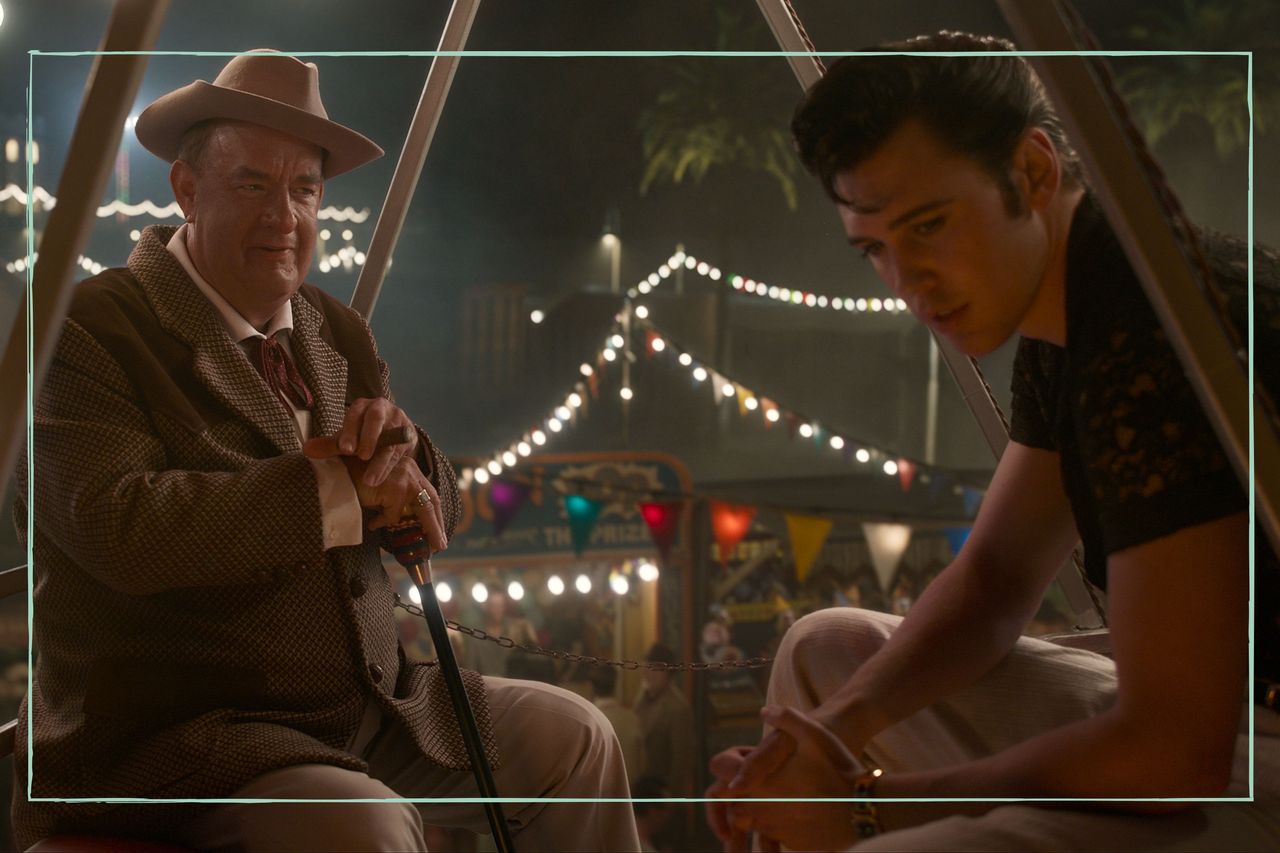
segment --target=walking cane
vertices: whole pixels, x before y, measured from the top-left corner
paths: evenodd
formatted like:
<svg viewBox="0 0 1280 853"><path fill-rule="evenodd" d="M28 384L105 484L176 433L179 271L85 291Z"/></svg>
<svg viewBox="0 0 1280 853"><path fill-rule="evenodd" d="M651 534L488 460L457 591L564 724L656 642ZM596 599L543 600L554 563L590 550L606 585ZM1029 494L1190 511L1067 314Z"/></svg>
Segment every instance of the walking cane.
<svg viewBox="0 0 1280 853"><path fill-rule="evenodd" d="M501 804L495 801L497 791L478 728L447 631L446 625L434 588L431 572L429 548L422 528L416 519L387 527L382 544L408 571L420 595L422 612L431 637L481 797L488 799L483 805L498 853L515 853Z"/></svg>

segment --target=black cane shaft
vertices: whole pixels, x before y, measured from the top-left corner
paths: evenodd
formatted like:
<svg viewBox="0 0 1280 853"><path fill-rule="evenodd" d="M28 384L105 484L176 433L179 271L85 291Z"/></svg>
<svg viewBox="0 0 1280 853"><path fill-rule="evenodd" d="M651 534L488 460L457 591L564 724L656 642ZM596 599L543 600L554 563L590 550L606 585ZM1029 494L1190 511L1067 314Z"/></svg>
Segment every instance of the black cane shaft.
<svg viewBox="0 0 1280 853"><path fill-rule="evenodd" d="M500 803L493 801L498 795L488 760L449 637L446 624L431 582L429 565L419 563L413 567L414 580L422 600L422 609L448 691L481 797L491 800L483 804L498 853L514 853L514 848Z"/></svg>

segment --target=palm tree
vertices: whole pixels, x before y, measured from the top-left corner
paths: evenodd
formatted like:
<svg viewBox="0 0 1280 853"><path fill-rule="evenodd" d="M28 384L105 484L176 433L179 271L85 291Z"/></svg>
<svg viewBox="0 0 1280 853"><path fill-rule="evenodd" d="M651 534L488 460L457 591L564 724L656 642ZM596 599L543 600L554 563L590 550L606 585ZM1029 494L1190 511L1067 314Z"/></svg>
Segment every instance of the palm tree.
<svg viewBox="0 0 1280 853"><path fill-rule="evenodd" d="M781 62L752 58L712 58L692 57L664 63L672 82L640 116L645 166L639 190L643 194L656 183L681 184L688 176L698 185L711 169L735 169L768 175L775 181L790 211L797 208L796 172L797 162L788 131L790 112L799 94ZM757 45L769 36L758 14L750 24L744 22L742 13L719 5L714 7L716 22L715 50L752 49L742 45ZM764 49L773 47L770 39Z"/></svg>
<svg viewBox="0 0 1280 853"><path fill-rule="evenodd" d="M1152 146L1186 121L1202 120L1211 128L1217 153L1224 158L1248 144L1249 122L1244 58L1203 56L1179 56L1126 61L1118 76L1119 86L1141 130ZM1182 0L1171 14L1168 2L1141 9L1138 22L1123 30L1124 47L1153 50L1254 51L1253 119L1258 133L1266 133L1280 115L1280 31L1268 19L1269 0Z"/></svg>

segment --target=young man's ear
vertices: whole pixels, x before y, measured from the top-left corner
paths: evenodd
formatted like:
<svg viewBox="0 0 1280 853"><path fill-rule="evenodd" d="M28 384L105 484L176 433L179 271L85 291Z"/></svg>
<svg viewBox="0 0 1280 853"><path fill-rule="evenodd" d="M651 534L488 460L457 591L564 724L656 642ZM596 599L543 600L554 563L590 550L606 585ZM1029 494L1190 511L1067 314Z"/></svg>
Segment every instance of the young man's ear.
<svg viewBox="0 0 1280 853"><path fill-rule="evenodd" d="M183 160L175 160L171 166L169 178L174 197L183 213L186 221L190 222L194 221L196 205L196 174L193 168Z"/></svg>
<svg viewBox="0 0 1280 853"><path fill-rule="evenodd" d="M1023 199L1031 210L1043 210L1055 196L1061 184L1061 168L1057 152L1052 141L1043 129L1037 127L1027 130L1014 155L1014 180Z"/></svg>

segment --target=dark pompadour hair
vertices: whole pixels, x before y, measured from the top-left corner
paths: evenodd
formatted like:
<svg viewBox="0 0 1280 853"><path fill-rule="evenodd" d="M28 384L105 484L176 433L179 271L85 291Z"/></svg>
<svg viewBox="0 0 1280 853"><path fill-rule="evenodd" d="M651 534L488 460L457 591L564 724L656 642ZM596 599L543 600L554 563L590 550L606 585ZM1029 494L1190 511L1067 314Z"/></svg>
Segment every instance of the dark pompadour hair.
<svg viewBox="0 0 1280 853"><path fill-rule="evenodd" d="M834 188L835 175L862 162L907 120L917 120L953 150L970 157L987 170L1002 188L1010 212L1021 211L1022 203L1008 175L1013 154L1026 129L1041 127L1054 143L1068 184L1083 184L1078 159L1038 78L1023 58L1015 56L945 57L889 55L844 57L832 64L825 76L811 88L792 119L792 132L800 155L807 169L819 178L831 199L842 202ZM879 52L940 52L1013 51L1015 46L1005 39L946 31L878 45L867 50Z"/></svg>

